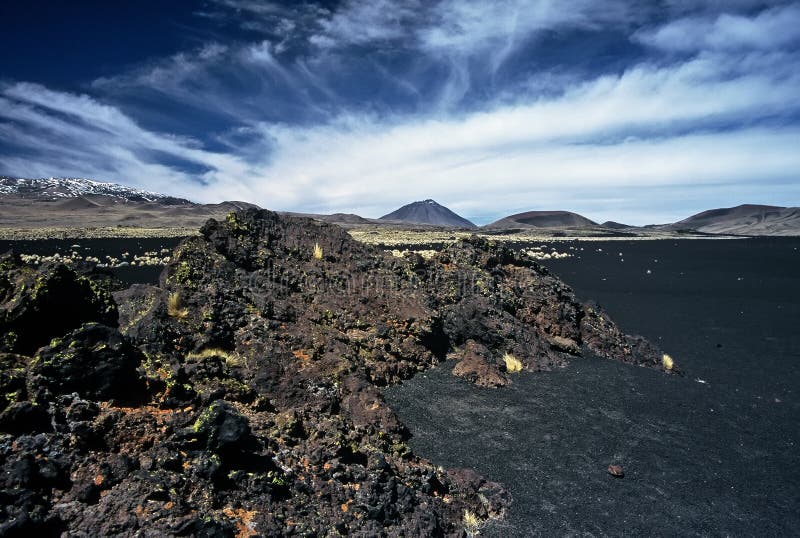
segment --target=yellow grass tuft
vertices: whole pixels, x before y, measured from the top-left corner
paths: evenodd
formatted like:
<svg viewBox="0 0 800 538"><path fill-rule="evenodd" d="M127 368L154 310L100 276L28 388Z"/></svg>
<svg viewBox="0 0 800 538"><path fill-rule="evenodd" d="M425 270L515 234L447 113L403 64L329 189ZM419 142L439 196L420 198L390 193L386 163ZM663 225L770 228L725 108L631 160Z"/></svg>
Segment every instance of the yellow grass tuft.
<svg viewBox="0 0 800 538"><path fill-rule="evenodd" d="M323 258L323 250L318 243L315 243L314 247L313 254L314 259L318 260L322 260Z"/></svg>
<svg viewBox="0 0 800 538"><path fill-rule="evenodd" d="M505 353L503 356L503 360L505 364L506 370L507 372L512 373L520 372L523 368L522 362L513 355L509 353Z"/></svg>
<svg viewBox="0 0 800 538"><path fill-rule="evenodd" d="M175 292L169 295L167 303L167 311L169 316L175 318L182 319L188 316L188 309L183 306L183 303L179 293Z"/></svg>
<svg viewBox="0 0 800 538"><path fill-rule="evenodd" d="M674 362L672 357L671 356L667 354L663 354L662 357L662 364L665 370L672 370L674 366Z"/></svg>
<svg viewBox="0 0 800 538"><path fill-rule="evenodd" d="M468 537L474 537L480 534L480 530L482 526L481 520L472 512L468 510L465 510L462 522L463 522L465 532Z"/></svg>
<svg viewBox="0 0 800 538"><path fill-rule="evenodd" d="M234 367L240 365L239 357L229 352L219 348L206 348L199 352L194 352L190 353L186 356L186 360L195 361L213 357L219 357L223 359L229 367Z"/></svg>

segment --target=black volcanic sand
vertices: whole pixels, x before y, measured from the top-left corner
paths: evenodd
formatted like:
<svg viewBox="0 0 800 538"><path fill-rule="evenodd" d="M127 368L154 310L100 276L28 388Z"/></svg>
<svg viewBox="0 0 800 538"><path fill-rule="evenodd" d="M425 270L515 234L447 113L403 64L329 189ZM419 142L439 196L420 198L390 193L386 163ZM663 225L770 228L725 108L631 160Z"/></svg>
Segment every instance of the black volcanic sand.
<svg viewBox="0 0 800 538"><path fill-rule="evenodd" d="M780 239L582 242L580 256L545 263L575 289L580 298L597 300L627 332L640 333L670 352L687 376L681 378L601 359L583 359L558 372L519 375L509 387L485 390L450 376L450 362L384 393L414 436L409 443L417 453L444 467L470 467L507 487L515 498L507 518L483 528L483 536L592 536L605 535L800 536L800 339L800 239ZM611 462L624 466L625 478L614 478L605 471Z"/></svg>
<svg viewBox="0 0 800 538"><path fill-rule="evenodd" d="M51 256L57 253L68 256L74 251L78 252L81 256L94 256L104 260L105 255L120 258L122 253L126 252L130 253L129 260L138 255L142 255L146 252L159 251L165 248L171 251L178 245L183 238L107 238L105 239L60 239L38 240L0 240L0 254L12 250L19 254L36 254L44 256ZM129 266L110 269L112 273L126 285L137 283L157 283L163 266ZM72 248L76 244L80 248Z"/></svg>

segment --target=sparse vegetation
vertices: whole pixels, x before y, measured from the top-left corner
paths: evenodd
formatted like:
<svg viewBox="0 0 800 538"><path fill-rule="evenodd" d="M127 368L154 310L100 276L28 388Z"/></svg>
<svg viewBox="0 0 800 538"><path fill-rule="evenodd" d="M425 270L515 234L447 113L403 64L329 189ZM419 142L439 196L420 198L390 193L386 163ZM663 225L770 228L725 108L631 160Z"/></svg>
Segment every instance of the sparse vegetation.
<svg viewBox="0 0 800 538"><path fill-rule="evenodd" d="M663 366L665 370L672 370L674 366L674 361L672 357L671 356L667 354L663 354L662 359L662 366Z"/></svg>
<svg viewBox="0 0 800 538"><path fill-rule="evenodd" d="M189 353L186 357L186 361L197 361L212 357L221 357L229 367L235 367L240 365L240 360L238 356L222 349L218 348L208 348L201 351Z"/></svg>
<svg viewBox="0 0 800 538"><path fill-rule="evenodd" d="M395 257L401 258L410 253L417 254L421 256L425 259L431 259L436 255L438 251L430 249L418 250L407 250L409 249L401 250L395 249L389 252Z"/></svg>
<svg viewBox="0 0 800 538"><path fill-rule="evenodd" d="M551 229L537 228L510 233L497 233L480 230L474 231L438 230L415 230L412 225L407 229L390 226L361 226L347 230L355 240L368 244L377 245L390 250L397 247L406 248L415 245L447 245L475 235L481 238L500 243L540 242L549 245L575 240L582 241L619 241L673 239L677 236L693 239L694 235L678 234L672 231L657 229L639 229L636 236L615 237L605 234L597 229L565 229L557 228ZM563 252L558 255L563 258Z"/></svg>
<svg viewBox="0 0 800 538"><path fill-rule="evenodd" d="M178 292L174 292L169 295L167 303L167 311L169 316L175 318L180 319L187 318L189 311L183 304L182 298Z"/></svg>
<svg viewBox="0 0 800 538"><path fill-rule="evenodd" d="M318 260L322 260L324 255L322 247L317 243L316 242L314 246L313 255L314 259Z"/></svg>
<svg viewBox="0 0 800 538"><path fill-rule="evenodd" d="M523 368L522 362L513 355L509 353L505 353L503 356L503 360L505 364L506 371L510 373L515 373L520 372Z"/></svg>
<svg viewBox="0 0 800 538"><path fill-rule="evenodd" d="M45 227L25 228L0 226L0 240L32 240L55 239L87 239L110 238L177 238L194 236L198 235L199 222L197 226L171 227L136 227L114 226L78 227Z"/></svg>
<svg viewBox="0 0 800 538"><path fill-rule="evenodd" d="M468 510L465 510L463 518L463 523L465 532L469 538L474 537L479 535L481 530L482 524L481 520L472 512Z"/></svg>

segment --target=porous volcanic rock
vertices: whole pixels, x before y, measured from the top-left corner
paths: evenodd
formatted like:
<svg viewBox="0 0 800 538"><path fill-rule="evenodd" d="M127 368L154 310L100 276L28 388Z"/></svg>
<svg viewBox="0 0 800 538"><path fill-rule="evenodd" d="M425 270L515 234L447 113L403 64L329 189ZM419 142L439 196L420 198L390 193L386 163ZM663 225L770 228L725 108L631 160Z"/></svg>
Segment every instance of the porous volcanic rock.
<svg viewBox="0 0 800 538"><path fill-rule="evenodd" d="M468 340L464 347L450 355L458 361L452 371L455 376L461 377L479 386L492 387L506 386L509 382L508 378L501 372L499 365L489 360L489 353L485 346L477 343L473 340Z"/></svg>
<svg viewBox="0 0 800 538"><path fill-rule="evenodd" d="M145 356L115 329L95 323L87 323L64 337L55 339L50 344L39 349L28 368L28 396L32 401L40 403L50 401L57 395L77 393L92 400L117 400L128 403L140 401L144 386L138 370Z"/></svg>
<svg viewBox="0 0 800 538"><path fill-rule="evenodd" d="M112 326L117 326L117 310L111 294L111 287L95 274L81 274L61 263L47 265L37 270L22 265L12 252L0 256L0 351L15 352L30 355L43 345L86 322L96 322Z"/></svg>
<svg viewBox="0 0 800 538"><path fill-rule="evenodd" d="M529 371L558 367L586 348L609 358L660 367L660 352L645 341L624 335L600 309L578 303L571 290L539 265L503 247L475 238L451 245L428 261L413 254L400 259L352 240L344 230L328 224L249 209L206 224L198 236L187 239L175 251L157 286L138 286L98 300L80 294L92 315L53 326L24 346L8 345L0 356L3 396L0 412L0 534L282 536L286 535L423 536L462 536L465 509L482 518L501 517L512 500L503 488L468 470L444 470L415 455L406 444L409 433L383 399L378 387L404 380L463 350L478 350L485 366L501 375L500 361L504 352L514 353ZM47 302L35 303L27 296L31 282L49 282L53 274L74 288L93 287L68 269L31 271L8 257L0 283L6 325L20 302L38 305L26 320L55 319L66 314Z"/></svg>

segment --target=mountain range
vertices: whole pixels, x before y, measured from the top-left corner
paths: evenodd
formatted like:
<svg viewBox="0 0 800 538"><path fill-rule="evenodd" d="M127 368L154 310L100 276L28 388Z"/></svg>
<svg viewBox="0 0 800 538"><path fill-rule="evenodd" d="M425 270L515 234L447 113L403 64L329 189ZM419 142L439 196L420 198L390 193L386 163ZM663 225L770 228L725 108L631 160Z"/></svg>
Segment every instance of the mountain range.
<svg viewBox="0 0 800 538"><path fill-rule="evenodd" d="M59 178L31 179L0 176L0 229L120 227L163 228L198 228L209 218L221 218L231 211L256 206L248 202L228 201L217 204L198 204L185 199L118 185L77 178ZM617 234L634 235L656 231L684 233L784 236L800 236L800 208L746 204L734 207L707 210L674 223L637 227L610 221L599 224L579 214L567 211L530 211L507 216L480 228L492 233L539 229L559 233L569 230L598 235ZM349 228L364 226L442 228L477 230L475 224L433 200L427 199L405 205L377 219L371 219L352 214L339 213L328 215L285 213L289 215L307 216Z"/></svg>
<svg viewBox="0 0 800 538"><path fill-rule="evenodd" d="M43 178L39 179L13 178L5 176L0 176L0 195L7 196L17 196L25 199L48 200L53 201L64 199L103 197L111 201L119 203L140 202L153 202L165 205L193 205L190 201L161 194L128 187L113 183L106 183L80 178Z"/></svg>
<svg viewBox="0 0 800 538"><path fill-rule="evenodd" d="M105 228L116 227L152 228L156 229L177 228L197 229L210 218L222 218L230 212L256 206L246 202L233 201L216 204L198 204L185 199L137 189L111 183L105 183L79 178L55 178L35 179L13 178L2 176L0 180L0 229L10 230L21 229Z"/></svg>

